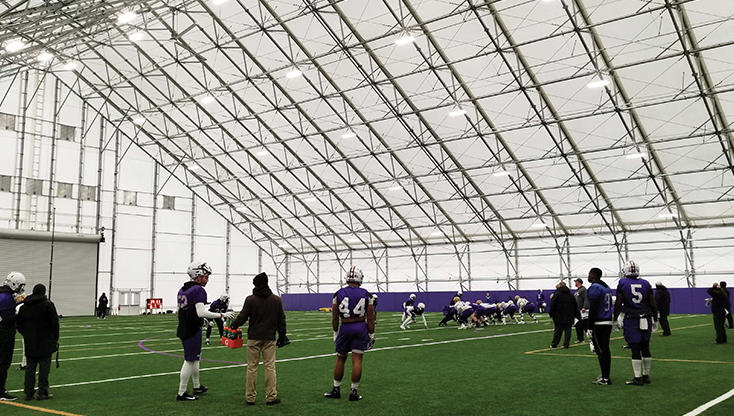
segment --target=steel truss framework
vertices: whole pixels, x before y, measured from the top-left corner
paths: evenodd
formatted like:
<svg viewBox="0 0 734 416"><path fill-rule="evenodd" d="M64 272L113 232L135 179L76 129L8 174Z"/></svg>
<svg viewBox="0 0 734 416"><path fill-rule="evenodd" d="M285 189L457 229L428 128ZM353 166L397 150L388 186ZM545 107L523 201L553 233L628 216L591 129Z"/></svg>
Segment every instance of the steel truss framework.
<svg viewBox="0 0 734 416"><path fill-rule="evenodd" d="M279 289L289 291L289 265L296 260L307 268L306 291L319 291L320 255L327 253L346 266L355 250L369 252L377 268L377 290L387 290L388 249L408 248L415 263L415 284L420 291L429 288L428 247L451 244L459 263L459 286L471 289L471 244L490 243L503 253L509 287L518 284L518 252L523 240L552 240L562 278L571 276L571 236L610 235L620 263L625 259L629 233L672 230L677 234L689 284L694 285L692 235L696 229L732 225L734 135L729 120L734 114L734 4L728 0L470 0L450 2L439 0L232 0L219 4L204 0L118 2L25 0L7 3L0 10L0 42L25 41L26 49L3 53L1 76L12 76L31 67L53 73L102 112L167 172L177 177L280 264ZM39 51L50 51L56 58L41 64L34 60ZM125 10L138 16L123 25L115 19ZM62 70L70 60L79 64L72 72Z"/></svg>

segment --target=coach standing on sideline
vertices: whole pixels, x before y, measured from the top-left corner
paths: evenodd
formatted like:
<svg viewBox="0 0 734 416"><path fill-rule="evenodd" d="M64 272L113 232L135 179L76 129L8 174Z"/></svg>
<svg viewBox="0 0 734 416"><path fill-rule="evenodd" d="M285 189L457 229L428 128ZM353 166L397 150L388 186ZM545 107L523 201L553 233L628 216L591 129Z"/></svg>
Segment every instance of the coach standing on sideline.
<svg viewBox="0 0 734 416"><path fill-rule="evenodd" d="M7 376L7 372L12 362L13 352L15 345L16 321L17 320L15 295L23 292L26 280L24 274L17 272L11 272L5 279L2 286L0 286L0 401L13 400L18 398L11 395L6 392L5 387Z"/></svg>
<svg viewBox="0 0 734 416"><path fill-rule="evenodd" d="M580 315L579 321L576 324L577 339L574 343L580 343L584 341L584 335L587 329L590 329L588 325L588 317L589 301L587 297L587 290L583 285L583 279L578 278L574 281L577 289L574 295Z"/></svg>
<svg viewBox="0 0 734 416"><path fill-rule="evenodd" d="M663 330L662 336L670 336L671 334L668 318L670 311L670 295L666 287L659 281L655 283L656 288L655 291L655 299L659 315L659 323Z"/></svg>
<svg viewBox="0 0 734 416"><path fill-rule="evenodd" d="M46 287L40 283L34 286L32 295L27 297L19 310L17 321L18 330L22 335L25 341L25 352L27 359L27 366L25 370L25 381L24 386L25 400L32 400L35 393L36 376L36 369L38 365L38 400L46 400L54 397L49 392L49 383L48 378L50 371L53 352L58 349L59 331L59 318L54 304L46 296Z"/></svg>
<svg viewBox="0 0 734 416"><path fill-rule="evenodd" d="M712 288L707 289L707 293L712 297L711 307L713 316L714 325L716 332L716 337L715 344L723 344L727 343L727 335L724 327L724 323L726 319L726 306L728 299L724 290L720 287L718 283L714 283Z"/></svg>
<svg viewBox="0 0 734 416"><path fill-rule="evenodd" d="M253 280L254 287L253 294L246 298L243 308L231 326L235 330L249 320L249 325L247 333L247 354L246 399L247 405L254 405L256 396L257 372L261 354L265 368L266 405L276 405L282 401L277 398L276 355L276 344L278 348L290 344L286 335L286 318L280 297L274 294L268 286L268 276L264 272L257 275ZM279 337L276 342L276 331Z"/></svg>
<svg viewBox="0 0 734 416"><path fill-rule="evenodd" d="M578 319L580 316L574 296L570 291L565 282L561 281L556 286L557 290L551 296L551 300L548 312L554 323L554 333L551 348L557 348L563 333L564 335L564 348L569 348L569 346L574 318Z"/></svg>
<svg viewBox="0 0 734 416"><path fill-rule="evenodd" d="M726 316L728 323L729 330L734 329L734 320L732 316L731 303L731 294L728 288L727 287L727 282L721 280L720 285L721 289L726 292L727 298L728 300L727 305L727 309L728 313Z"/></svg>

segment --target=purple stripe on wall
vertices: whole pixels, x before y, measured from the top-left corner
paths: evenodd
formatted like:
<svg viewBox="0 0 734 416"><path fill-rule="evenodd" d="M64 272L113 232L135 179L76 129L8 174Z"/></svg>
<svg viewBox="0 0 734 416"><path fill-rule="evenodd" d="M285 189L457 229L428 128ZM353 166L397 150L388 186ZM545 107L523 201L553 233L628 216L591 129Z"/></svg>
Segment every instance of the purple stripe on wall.
<svg viewBox="0 0 734 416"><path fill-rule="evenodd" d="M709 297L705 288L670 288L671 302L671 314L705 314L711 312L710 307L706 307L704 299ZM285 294L281 295L285 310L298 311L317 310L322 307L331 307L333 294L328 293L302 294ZM481 299L484 303L486 293L490 293L490 300L507 300L509 296L519 295L525 297L531 302L536 303L537 290L527 290L513 291L506 290L502 291L466 291L461 299L473 302ZM423 302L428 312L440 312L443 306L448 305L455 292L414 292L417 296L416 303ZM403 302L409 298L410 292L389 293L381 291L378 295L378 311L386 311L401 312ZM552 289L543 290L546 302L550 304L550 296L553 291Z"/></svg>

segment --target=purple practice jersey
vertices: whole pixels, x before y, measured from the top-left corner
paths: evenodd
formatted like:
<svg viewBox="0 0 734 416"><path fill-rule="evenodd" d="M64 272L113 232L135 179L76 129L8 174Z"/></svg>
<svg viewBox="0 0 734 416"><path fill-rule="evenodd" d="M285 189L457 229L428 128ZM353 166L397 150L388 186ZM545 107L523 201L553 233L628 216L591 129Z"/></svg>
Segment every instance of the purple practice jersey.
<svg viewBox="0 0 734 416"><path fill-rule="evenodd" d="M619 296L623 296L623 305L622 310L626 318L636 318L644 316L651 316L651 306L649 300L650 295L653 293L650 283L644 279L638 278L623 278L619 280L617 291Z"/></svg>
<svg viewBox="0 0 734 416"><path fill-rule="evenodd" d="M483 304L476 307L474 312L476 316L489 316L497 312L497 306L494 304Z"/></svg>
<svg viewBox="0 0 734 416"><path fill-rule="evenodd" d="M221 300L217 299L210 305L209 310L211 312L219 313L223 313L227 312L228 306L228 302L222 302Z"/></svg>
<svg viewBox="0 0 734 416"><path fill-rule="evenodd" d="M0 290L0 332L15 334L15 322L17 317L16 312L16 303L11 290L6 286L1 286L2 290Z"/></svg>
<svg viewBox="0 0 734 416"><path fill-rule="evenodd" d="M339 315L344 319L351 318L365 318L367 310L367 305L373 304L373 298L367 290L357 286L345 286L335 293L333 299L333 305L338 308Z"/></svg>
<svg viewBox="0 0 734 416"><path fill-rule="evenodd" d="M597 322L607 322L611 324L613 317L613 311L612 294L611 290L606 283L594 282L589 288L587 292L590 307L589 312L589 323L594 324Z"/></svg>
<svg viewBox="0 0 734 416"><path fill-rule="evenodd" d="M203 324L203 319L198 316L195 305L198 303L206 303L207 299L207 294L203 287L198 282L190 281L183 285L183 287L179 290L177 298L178 304L178 324L177 337L183 340L190 338L200 331Z"/></svg>

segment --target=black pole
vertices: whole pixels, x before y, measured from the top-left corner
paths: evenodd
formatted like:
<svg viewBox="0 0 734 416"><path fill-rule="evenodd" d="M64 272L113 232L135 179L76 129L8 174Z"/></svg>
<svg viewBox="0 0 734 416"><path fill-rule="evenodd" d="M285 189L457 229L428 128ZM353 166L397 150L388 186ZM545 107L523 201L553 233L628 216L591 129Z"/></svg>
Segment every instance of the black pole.
<svg viewBox="0 0 734 416"><path fill-rule="evenodd" d="M48 295L48 299L51 300L52 287L53 267L54 250L55 234L55 214L56 210L54 206L53 210L52 221L51 251L50 254L50 265L49 278Z"/></svg>

